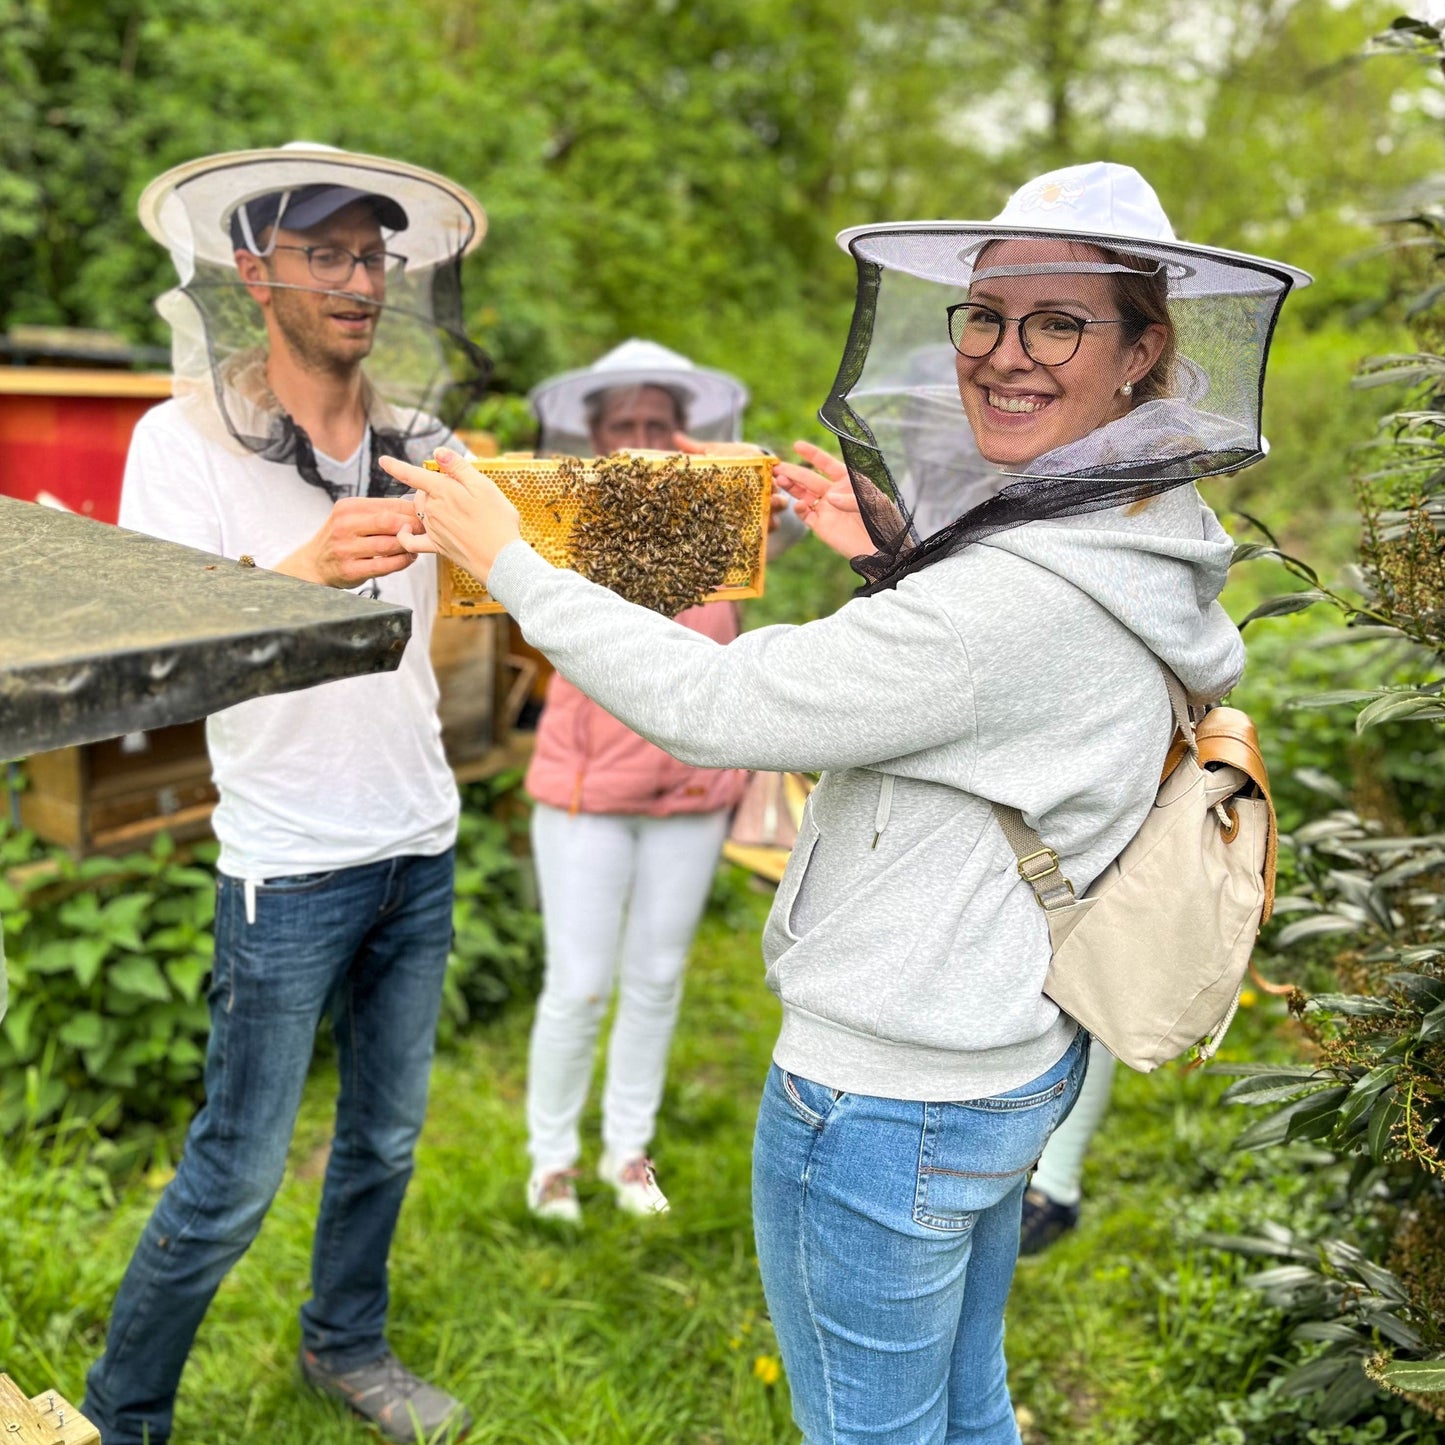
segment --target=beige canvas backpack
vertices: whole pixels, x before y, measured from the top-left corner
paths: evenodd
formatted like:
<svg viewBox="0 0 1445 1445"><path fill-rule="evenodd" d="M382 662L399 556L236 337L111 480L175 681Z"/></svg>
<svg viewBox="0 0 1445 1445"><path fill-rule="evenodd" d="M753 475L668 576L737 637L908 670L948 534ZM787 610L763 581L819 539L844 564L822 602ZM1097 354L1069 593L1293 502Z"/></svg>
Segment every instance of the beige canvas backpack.
<svg viewBox="0 0 1445 1445"><path fill-rule="evenodd" d="M1024 821L1021 812L995 803L994 812L1018 860L1018 870L1046 912L1053 954L1043 991L1125 1063L1146 1073L1197 1045L1200 1061L1215 1053L1234 1015L1256 935L1273 907L1277 842L1275 815L1255 727L1246 713L1218 706L1194 721L1181 683L1165 670L1177 727L1154 803L1134 838L1079 899L1062 872L1058 856Z"/></svg>

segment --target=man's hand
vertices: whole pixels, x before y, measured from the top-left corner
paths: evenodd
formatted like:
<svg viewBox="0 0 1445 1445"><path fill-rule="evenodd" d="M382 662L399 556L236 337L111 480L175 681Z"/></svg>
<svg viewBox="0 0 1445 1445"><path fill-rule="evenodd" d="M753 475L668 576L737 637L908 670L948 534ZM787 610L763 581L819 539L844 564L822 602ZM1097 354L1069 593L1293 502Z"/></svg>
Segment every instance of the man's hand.
<svg viewBox="0 0 1445 1445"><path fill-rule="evenodd" d="M369 580L404 569L416 559L399 541L397 533L408 523L417 523L416 503L410 499L353 497L337 500L321 530L303 546L276 566L275 571L297 578L339 588L353 588Z"/></svg>

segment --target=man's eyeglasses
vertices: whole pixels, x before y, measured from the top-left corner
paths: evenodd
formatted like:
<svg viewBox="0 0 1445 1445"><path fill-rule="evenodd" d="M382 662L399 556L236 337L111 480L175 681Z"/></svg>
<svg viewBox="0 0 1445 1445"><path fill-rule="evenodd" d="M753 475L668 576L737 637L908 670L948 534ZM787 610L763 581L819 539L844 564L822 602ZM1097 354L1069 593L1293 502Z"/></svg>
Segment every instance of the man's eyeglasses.
<svg viewBox="0 0 1445 1445"><path fill-rule="evenodd" d="M340 286L349 282L357 266L361 266L372 280L398 275L404 270L407 260L405 256L384 251L374 251L363 254L357 254L344 247L332 244L307 246L277 244L273 249L301 252L305 255L311 276L318 281L331 286Z"/></svg>
<svg viewBox="0 0 1445 1445"><path fill-rule="evenodd" d="M1018 318L1005 317L993 308L975 303L962 303L947 308L949 332L953 346L964 357L977 360L988 356L1001 344L1007 323L1016 323L1023 351L1037 364L1053 367L1067 363L1077 353L1087 326L1123 324L1122 318L1104 320L1084 319L1059 310L1037 310Z"/></svg>

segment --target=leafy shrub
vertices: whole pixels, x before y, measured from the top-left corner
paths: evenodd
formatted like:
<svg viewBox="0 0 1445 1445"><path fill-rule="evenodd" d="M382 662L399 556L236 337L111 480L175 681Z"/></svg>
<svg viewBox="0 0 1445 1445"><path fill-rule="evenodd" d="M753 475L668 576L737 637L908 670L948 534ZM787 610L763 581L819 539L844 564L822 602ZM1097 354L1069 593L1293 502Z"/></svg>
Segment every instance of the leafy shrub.
<svg viewBox="0 0 1445 1445"><path fill-rule="evenodd" d="M542 933L534 878L527 850L527 809L518 790L519 775L512 773L465 787L458 842L454 939L447 977L442 1033L445 1040L470 1021L489 1018L512 999L534 995L541 979Z"/></svg>
<svg viewBox="0 0 1445 1445"><path fill-rule="evenodd" d="M0 1027L0 1136L68 1115L141 1140L182 1123L199 1103L209 1021L205 998L211 963L215 844L207 843L181 857L163 834L147 853L76 861L61 849L45 848L29 832L0 832L0 916L4 921L11 988L10 1009ZM540 968L540 933L528 864L522 854L525 826L513 801L514 775L467 788L459 836L455 940L445 987L443 1037L534 987Z"/></svg>
<svg viewBox="0 0 1445 1445"><path fill-rule="evenodd" d="M29 833L0 837L0 864L12 870L0 878L0 915L4 918L11 989L10 1009L0 1027L0 1134L53 1119L66 1107L82 1117L113 1117L117 1101L135 1123L167 1124L189 1113L199 1088L208 1022L204 993L211 960L210 924L214 908L213 875L198 863L212 861L215 847L196 850L196 862L178 862L169 839L161 836L148 853L76 861L59 849L41 849Z"/></svg>
<svg viewBox="0 0 1445 1445"><path fill-rule="evenodd" d="M1279 900L1273 948L1326 948L1336 976L1333 990L1294 997L1305 1037L1301 1063L1239 1066L1225 1100L1269 1110L1237 1141L1242 1149L1307 1142L1348 1162L1337 1219L1328 1228L1264 1227L1246 1236L1216 1236L1215 1243L1277 1261L1251 1281L1289 1324L1291 1366L1270 1385L1284 1395L1311 1395L1321 1422L1343 1425L1379 1411L1382 1386L1427 1416L1445 1421L1445 1038L1445 838L1437 830L1445 805L1438 767L1424 767L1409 787L1370 789L1293 829L1293 891ZM1445 706L1445 343L1438 265L1445 252L1445 210L1439 197L1421 196L1400 237L1401 271L1418 293L1407 312L1417 350L1370 361L1361 370L1362 386L1400 385L1408 396L1381 420L1358 490L1364 533L1351 590L1326 586L1309 566L1270 544L1244 548L1243 555L1272 556L1307 585L1305 590L1262 603L1254 616L1284 615L1325 603L1336 607L1354 638L1388 653L1388 669L1312 700L1323 707L1354 706L1357 737L1386 726L1430 733L1416 759L1440 760ZM1445 62L1445 36L1434 26L1401 20L1389 40Z"/></svg>

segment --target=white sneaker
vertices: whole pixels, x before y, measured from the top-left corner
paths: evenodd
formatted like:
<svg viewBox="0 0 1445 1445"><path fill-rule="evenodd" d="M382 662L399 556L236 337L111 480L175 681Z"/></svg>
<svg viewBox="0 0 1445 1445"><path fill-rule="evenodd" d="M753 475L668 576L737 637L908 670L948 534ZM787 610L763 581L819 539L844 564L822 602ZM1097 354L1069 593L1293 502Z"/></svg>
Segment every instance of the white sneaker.
<svg viewBox="0 0 1445 1445"><path fill-rule="evenodd" d="M616 1193L618 1206L626 1212L640 1216L649 1216L668 1212L670 1207L667 1198L658 1186L652 1161L642 1154L624 1160L615 1160L609 1151L604 1151L598 1164L598 1176L604 1182L612 1185Z"/></svg>
<svg viewBox="0 0 1445 1445"><path fill-rule="evenodd" d="M582 1225L582 1216L574 1181L578 1173L577 1169L566 1169L534 1171L527 1183L526 1193L528 1209L535 1217L575 1225Z"/></svg>

